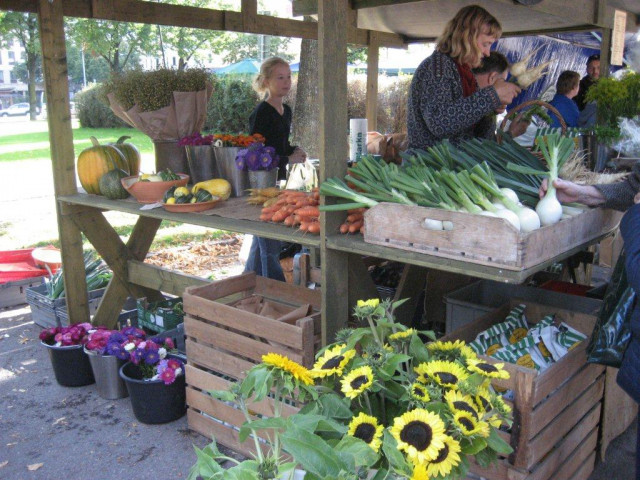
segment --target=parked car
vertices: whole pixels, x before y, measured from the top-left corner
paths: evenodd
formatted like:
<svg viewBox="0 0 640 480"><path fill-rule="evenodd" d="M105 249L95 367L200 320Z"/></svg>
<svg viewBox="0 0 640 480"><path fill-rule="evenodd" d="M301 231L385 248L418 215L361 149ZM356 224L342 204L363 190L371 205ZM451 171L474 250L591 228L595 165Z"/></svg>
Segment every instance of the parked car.
<svg viewBox="0 0 640 480"><path fill-rule="evenodd" d="M30 111L30 107L29 103L19 103L12 105L6 109L0 110L0 117L15 116L24 115L28 115ZM38 112L39 109L35 110Z"/></svg>

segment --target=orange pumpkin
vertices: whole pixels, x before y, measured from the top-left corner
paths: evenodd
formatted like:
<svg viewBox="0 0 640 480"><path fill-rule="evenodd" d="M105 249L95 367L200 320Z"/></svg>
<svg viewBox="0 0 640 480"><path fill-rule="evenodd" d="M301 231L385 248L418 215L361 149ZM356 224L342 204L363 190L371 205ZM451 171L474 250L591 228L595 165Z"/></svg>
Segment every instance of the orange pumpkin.
<svg viewBox="0 0 640 480"><path fill-rule="evenodd" d="M96 194L100 195L99 183L99 179L106 173L115 168L119 168L128 173L129 169L126 159L118 149L111 145L100 145L97 139L92 136L91 139L93 146L83 150L78 156L77 167L78 176L81 184L87 193Z"/></svg>
<svg viewBox="0 0 640 480"><path fill-rule="evenodd" d="M125 141L132 137L126 136L122 136L117 140L115 144L108 144L118 149L122 153L126 160L128 165L129 175L133 176L139 174L141 160L141 156L139 150L131 143L125 143Z"/></svg>

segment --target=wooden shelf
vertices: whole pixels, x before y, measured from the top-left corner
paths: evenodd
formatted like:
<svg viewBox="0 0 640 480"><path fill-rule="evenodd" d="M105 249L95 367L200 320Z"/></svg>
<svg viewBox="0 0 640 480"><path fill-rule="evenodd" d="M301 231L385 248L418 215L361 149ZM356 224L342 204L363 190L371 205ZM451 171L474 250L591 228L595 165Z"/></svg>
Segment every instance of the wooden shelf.
<svg viewBox="0 0 640 480"><path fill-rule="evenodd" d="M388 247L366 243L361 235L345 235L335 234L327 237L326 247L331 249L352 254L367 255L410 264L427 268L458 273L479 278L511 283L522 283L531 275L582 250L588 246L597 242L609 234L604 234L597 238L579 245L535 266L522 270L510 270L462 261L450 259Z"/></svg>
<svg viewBox="0 0 640 480"><path fill-rule="evenodd" d="M279 224L263 222L259 220L260 208L256 206L247 204L245 198L231 198L217 205L210 211L198 213L174 213L166 211L162 208L156 208L148 210L141 210L142 205L132 199L118 200L110 200L102 196L80 193L73 195L57 196L63 210L65 205L77 205L89 207L96 209L118 211L145 217L168 220L234 232L250 234L280 240L298 243L308 247L319 248L320 244L319 236L306 234L295 229Z"/></svg>

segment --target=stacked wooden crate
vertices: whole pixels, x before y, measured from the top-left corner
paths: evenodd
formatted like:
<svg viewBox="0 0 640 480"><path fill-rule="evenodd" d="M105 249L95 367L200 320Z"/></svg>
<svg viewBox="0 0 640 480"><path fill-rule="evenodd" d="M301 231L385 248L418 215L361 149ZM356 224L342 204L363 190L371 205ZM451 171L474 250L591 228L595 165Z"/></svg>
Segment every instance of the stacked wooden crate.
<svg viewBox="0 0 640 480"><path fill-rule="evenodd" d="M245 420L242 412L233 406L207 395L209 390L226 390L235 382L243 378L247 370L261 362L262 355L272 352L280 354L307 367L312 367L316 347L320 338L320 292L272 280L250 273L212 283L204 286L192 287L185 290L184 297L186 347L188 362L186 367L188 422L190 428L210 438L214 436L217 442L246 455L253 453L253 442L239 443L238 430ZM311 305L312 314L293 323L287 323L238 309L233 304L242 299L252 296L259 296L271 302L291 307L295 307L307 304ZM267 398L261 402L251 404L250 409L254 415L272 416L273 406L271 399ZM298 410L295 405L285 406L284 417Z"/></svg>

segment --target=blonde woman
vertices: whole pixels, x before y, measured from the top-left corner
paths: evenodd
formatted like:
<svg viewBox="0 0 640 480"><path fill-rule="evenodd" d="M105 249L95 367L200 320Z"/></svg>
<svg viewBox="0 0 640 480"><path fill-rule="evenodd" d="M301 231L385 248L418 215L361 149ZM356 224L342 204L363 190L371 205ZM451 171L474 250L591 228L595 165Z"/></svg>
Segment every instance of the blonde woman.
<svg viewBox="0 0 640 480"><path fill-rule="evenodd" d="M492 123L488 114L504 109L520 91L519 87L500 78L490 87L479 89L471 69L481 65L482 59L489 56L491 46L500 36L502 32L499 22L481 6L472 5L462 8L448 24L438 40L435 52L423 61L414 74L409 93L408 108L408 126L409 148L427 148L447 138L454 143L473 137L489 137L492 133Z"/></svg>
<svg viewBox="0 0 640 480"><path fill-rule="evenodd" d="M255 79L253 85L255 90L262 95L267 94L266 99L257 106L251 114L249 120L251 134L260 133L265 139L265 144L274 148L279 158L278 179L286 179L286 167L288 163L303 163L306 158L306 153L301 149L290 144L289 135L291 130L292 110L283 100L291 88L291 72L289 64L284 60L278 57L271 57L264 61L261 66L260 72ZM245 267L245 272L252 271L258 275L281 281L286 281L280 263L280 254L284 242L254 236Z"/></svg>

